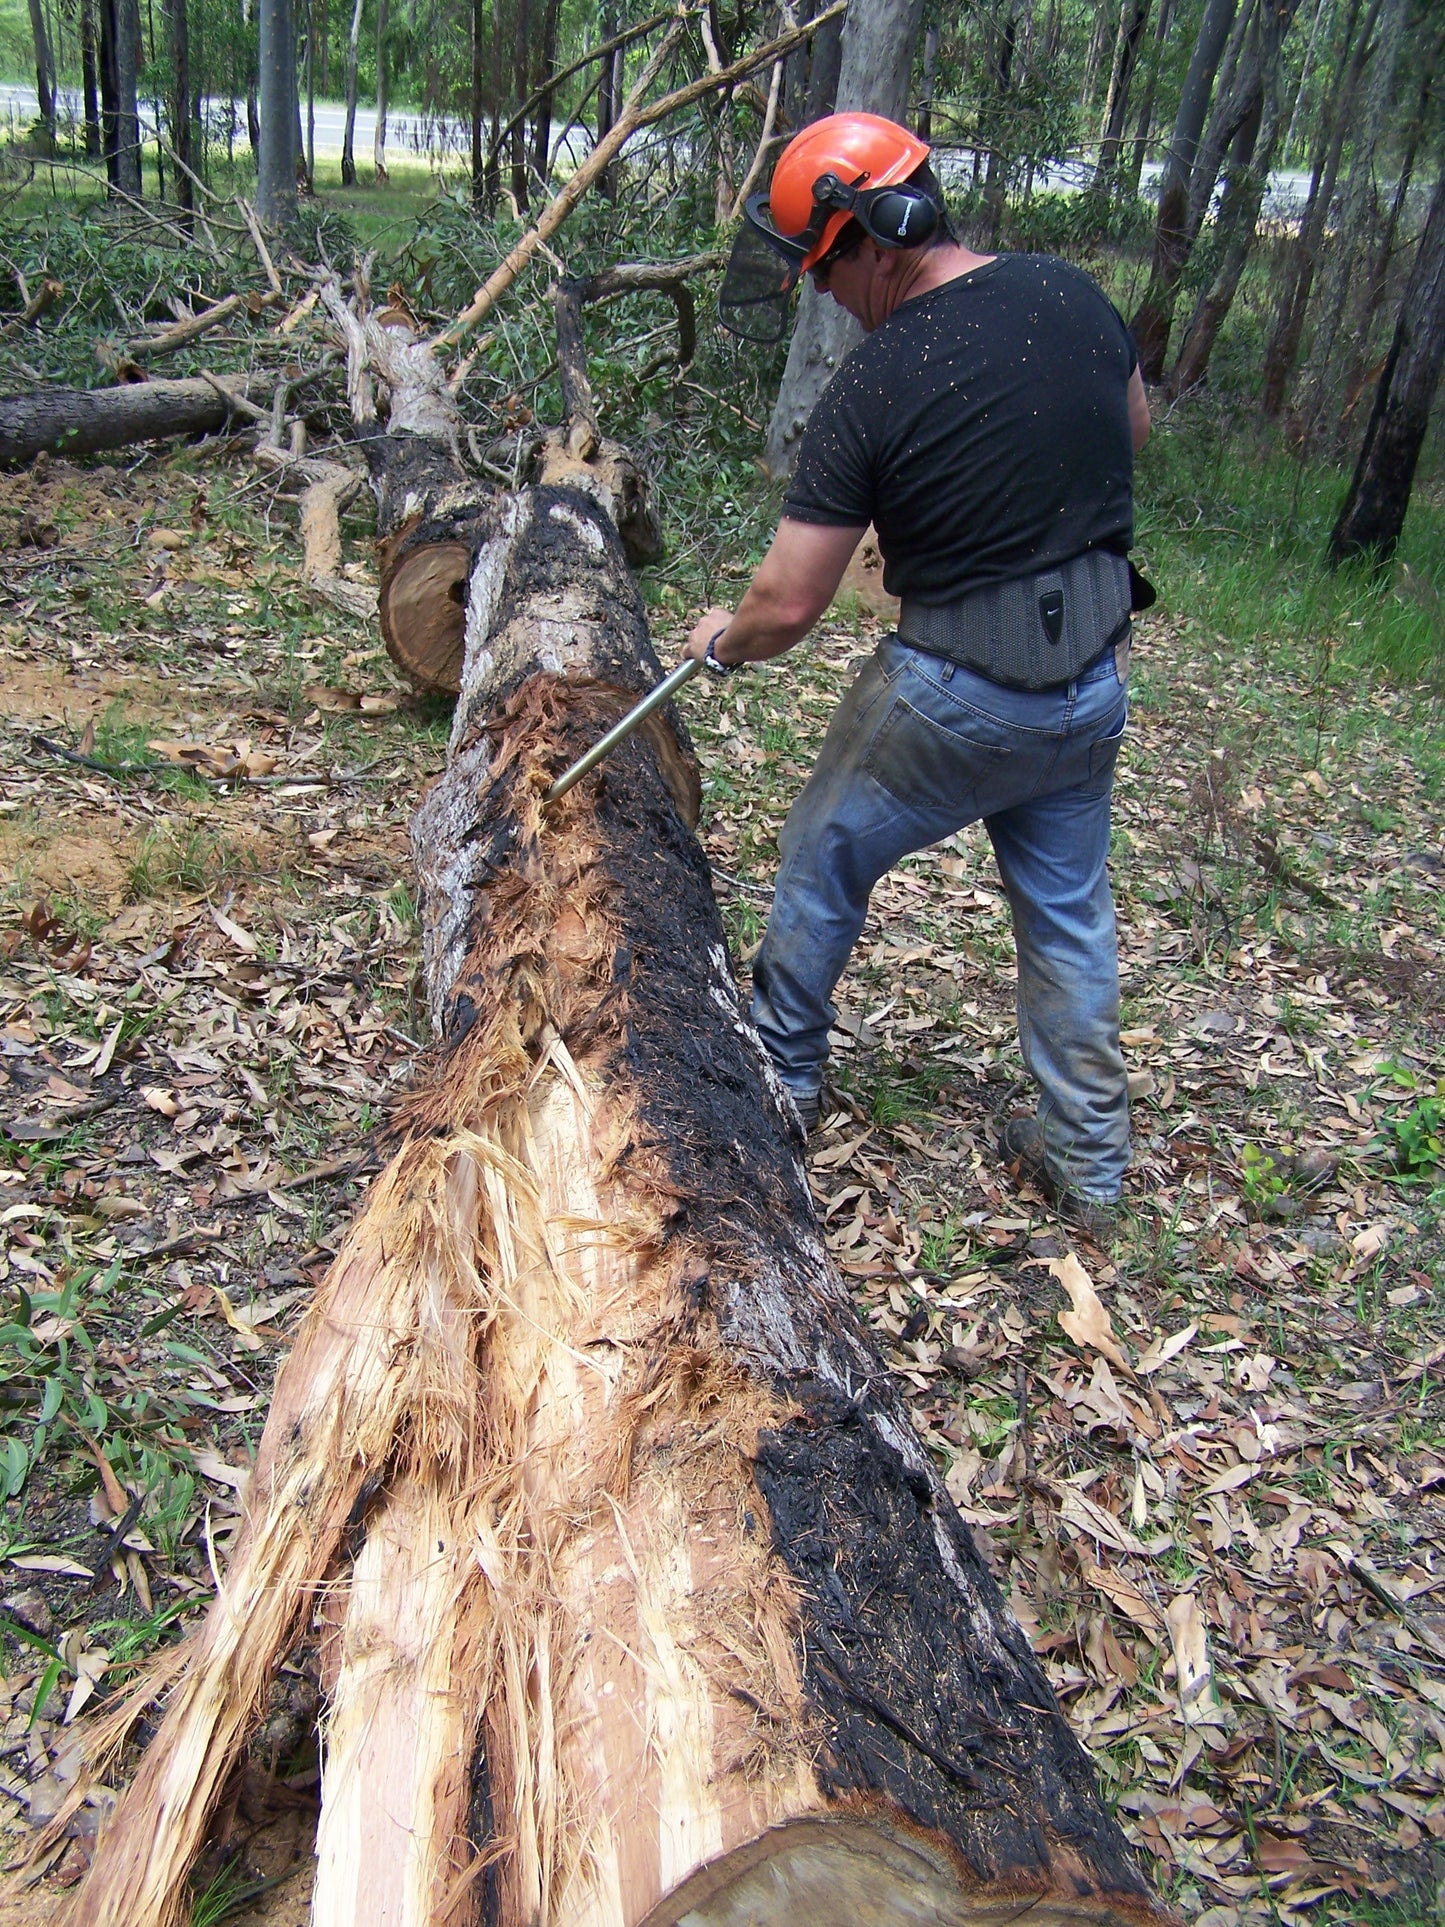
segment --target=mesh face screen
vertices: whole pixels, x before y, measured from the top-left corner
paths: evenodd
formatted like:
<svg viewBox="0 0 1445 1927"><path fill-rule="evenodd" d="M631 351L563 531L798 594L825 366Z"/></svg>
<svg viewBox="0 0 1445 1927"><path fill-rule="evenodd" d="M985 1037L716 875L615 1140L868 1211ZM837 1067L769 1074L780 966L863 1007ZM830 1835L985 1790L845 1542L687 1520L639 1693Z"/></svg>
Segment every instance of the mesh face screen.
<svg viewBox="0 0 1445 1927"><path fill-rule="evenodd" d="M788 298L798 278L798 263L785 259L778 249L750 224L745 222L735 241L719 297L719 316L722 326L742 339L761 345L772 345L781 339L786 329Z"/></svg>

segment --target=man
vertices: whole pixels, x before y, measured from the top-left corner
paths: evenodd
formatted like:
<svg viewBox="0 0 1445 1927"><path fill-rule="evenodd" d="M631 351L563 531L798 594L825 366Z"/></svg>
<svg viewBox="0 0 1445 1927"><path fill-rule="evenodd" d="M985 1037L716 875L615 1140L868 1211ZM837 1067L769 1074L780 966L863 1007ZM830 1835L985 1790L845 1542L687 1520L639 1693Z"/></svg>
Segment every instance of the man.
<svg viewBox="0 0 1445 1927"><path fill-rule="evenodd" d="M900 859L982 818L1010 900L1017 948L1020 1048L1040 1093L1037 1114L1007 1122L1004 1153L1087 1231L1107 1229L1129 1159L1128 1096L1119 1044L1117 943L1107 868L1113 767L1125 724L1131 580L1149 592L1124 559L1132 537L1132 458L1149 433L1148 403L1126 326L1089 277L1051 257L976 254L953 237L922 140L878 116L843 113L808 126L781 155L767 202L755 199L722 295L723 319L754 339L776 338L781 303L802 271L860 322L866 338L842 364L813 411L774 540L735 612L710 608L695 625L684 651L721 673L792 649L827 608L866 525L876 526L887 588L903 598L898 633L886 638L838 707L816 766L783 828L773 910L754 968L753 1019L809 1130L817 1120L836 983L864 923L872 885Z"/></svg>

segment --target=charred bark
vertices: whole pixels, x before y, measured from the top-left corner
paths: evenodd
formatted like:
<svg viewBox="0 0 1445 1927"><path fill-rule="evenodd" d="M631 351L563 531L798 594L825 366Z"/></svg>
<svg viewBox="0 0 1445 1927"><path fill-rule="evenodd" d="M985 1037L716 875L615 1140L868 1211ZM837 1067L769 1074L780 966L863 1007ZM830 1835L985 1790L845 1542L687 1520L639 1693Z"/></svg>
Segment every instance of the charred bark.
<svg viewBox="0 0 1445 1927"><path fill-rule="evenodd" d="M210 1796L240 1741L244 1705L324 1586L336 1624L313 1921L629 1927L915 1917L972 1927L1025 1912L1037 1924L1162 1922L1023 1636L944 1491L822 1245L791 1126L733 980L707 869L674 782L691 757L680 723L629 743L549 817L541 802L551 778L660 672L615 529L588 496L547 485L499 500L469 581L467 666L444 773L415 820L427 977L437 1045L431 1074L404 1111L404 1140L345 1245L278 1384L238 1552L143 1767L103 1838L73 1918L106 1927L169 1927Z"/></svg>
<svg viewBox="0 0 1445 1927"><path fill-rule="evenodd" d="M1329 556L1333 566L1352 559L1367 559L1381 567L1392 556L1400 538L1413 486L1414 476L1445 358L1445 175L1441 173L1401 307L1389 356L1377 387L1375 400L1348 496L1330 537Z"/></svg>
<svg viewBox="0 0 1445 1927"><path fill-rule="evenodd" d="M221 380L194 379L144 382L98 390L38 389L28 394L0 399L0 468L25 463L43 451L63 455L90 454L138 442L162 440L216 431L244 412L237 403L247 400L248 382L231 377Z"/></svg>

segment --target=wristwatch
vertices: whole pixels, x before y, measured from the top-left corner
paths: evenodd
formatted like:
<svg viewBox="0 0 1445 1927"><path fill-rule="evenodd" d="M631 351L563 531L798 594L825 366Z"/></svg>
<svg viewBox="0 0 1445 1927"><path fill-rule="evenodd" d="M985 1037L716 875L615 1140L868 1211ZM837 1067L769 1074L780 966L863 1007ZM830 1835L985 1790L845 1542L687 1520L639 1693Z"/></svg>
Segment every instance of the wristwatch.
<svg viewBox="0 0 1445 1927"><path fill-rule="evenodd" d="M727 664L719 660L715 653L715 644L726 632L728 625L723 625L708 641L702 660L704 667L712 673L720 677L729 675L747 666L744 662Z"/></svg>

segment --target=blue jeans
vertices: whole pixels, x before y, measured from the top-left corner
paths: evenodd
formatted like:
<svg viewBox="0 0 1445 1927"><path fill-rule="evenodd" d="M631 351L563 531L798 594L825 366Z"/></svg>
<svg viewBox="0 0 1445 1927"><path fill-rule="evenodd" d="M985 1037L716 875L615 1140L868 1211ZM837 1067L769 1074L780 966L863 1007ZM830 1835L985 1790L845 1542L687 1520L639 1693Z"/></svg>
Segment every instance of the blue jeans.
<svg viewBox="0 0 1445 1927"><path fill-rule="evenodd" d="M1023 1060L1041 1092L1038 1110L1047 1168L1056 1182L1093 1201L1117 1200L1130 1152L1127 1083L1120 1049L1117 941L1107 867L1113 770L1127 719L1126 693L1112 649L1067 686L1039 692L1014 691L889 636L855 681L834 715L816 766L785 822L772 914L754 967L753 1020L785 1083L800 1096L819 1091L835 1011L830 997L863 926L872 887L894 863L982 818L1011 904L1018 963L1017 1008Z"/></svg>

